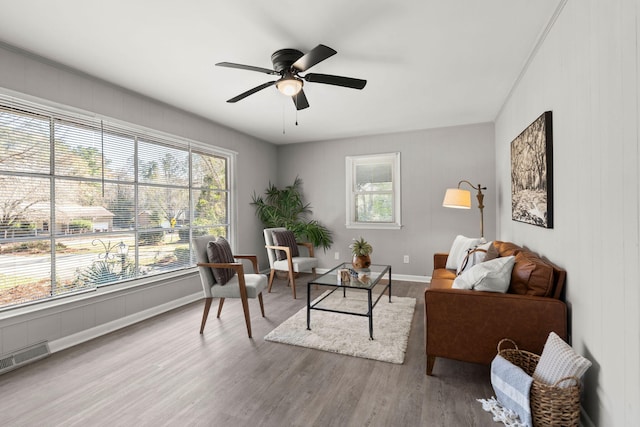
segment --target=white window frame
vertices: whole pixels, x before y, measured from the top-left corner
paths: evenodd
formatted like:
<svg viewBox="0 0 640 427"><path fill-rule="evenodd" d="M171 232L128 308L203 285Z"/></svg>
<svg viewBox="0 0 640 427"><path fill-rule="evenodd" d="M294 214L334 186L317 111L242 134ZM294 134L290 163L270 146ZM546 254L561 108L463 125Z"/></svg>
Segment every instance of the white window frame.
<svg viewBox="0 0 640 427"><path fill-rule="evenodd" d="M401 220L401 193L400 152L388 153L368 155L346 156L346 227L352 229L399 229L402 227ZM393 210L392 215L392 220L389 222L372 222L356 221L356 195L363 193L356 190L356 168L360 165L371 164L373 163L387 163L391 165L392 169L392 193L393 201L392 206Z"/></svg>
<svg viewBox="0 0 640 427"><path fill-rule="evenodd" d="M227 213L226 224L220 224L227 228L227 239L234 248L236 244L238 213L236 174L237 152L227 149L123 121L77 109L50 101L14 92L0 88L0 105L29 113L41 115L51 121L64 120L73 123L87 123L95 128L102 127L102 122L111 131L123 132L134 137L136 141L140 138L155 144L171 146L187 151L190 159L193 152L226 158L227 187L224 191L227 195ZM113 282L97 286L88 290L107 289L116 290L145 285L152 282L164 280L168 278L190 275L195 271L195 263L194 246L190 244L192 254L189 266L147 276L141 275L129 280ZM31 301L0 307L0 312L7 312L29 306L44 307L51 303L57 303L67 298L76 296L86 292L82 291L63 293ZM189 213L193 216L193 206L191 193L195 187L189 178L189 183L182 186L190 192ZM136 174L134 181L126 182L137 187L141 185ZM45 176L54 179L62 177L50 171ZM52 234L48 239L55 241L61 237ZM55 273L55 264L52 263L52 277ZM53 189L51 200L55 200L55 194ZM33 175L31 172L18 175ZM190 225L191 230L199 227ZM138 159L136 150L136 165ZM191 169L191 159L188 165ZM56 160L52 157L52 164ZM192 217L189 224L193 224ZM29 238L23 240L34 240Z"/></svg>

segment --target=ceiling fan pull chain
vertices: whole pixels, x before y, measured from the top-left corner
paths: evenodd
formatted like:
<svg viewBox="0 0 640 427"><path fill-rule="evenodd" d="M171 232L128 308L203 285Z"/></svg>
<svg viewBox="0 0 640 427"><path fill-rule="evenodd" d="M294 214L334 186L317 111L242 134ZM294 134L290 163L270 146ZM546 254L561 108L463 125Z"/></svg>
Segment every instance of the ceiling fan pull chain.
<svg viewBox="0 0 640 427"><path fill-rule="evenodd" d="M282 104L282 131L283 135L286 134L285 129L285 110L284 101Z"/></svg>
<svg viewBox="0 0 640 427"><path fill-rule="evenodd" d="M295 126L298 126L298 106L297 102L298 98L298 94L295 95L296 101L296 110L295 115L296 113L295 120Z"/></svg>

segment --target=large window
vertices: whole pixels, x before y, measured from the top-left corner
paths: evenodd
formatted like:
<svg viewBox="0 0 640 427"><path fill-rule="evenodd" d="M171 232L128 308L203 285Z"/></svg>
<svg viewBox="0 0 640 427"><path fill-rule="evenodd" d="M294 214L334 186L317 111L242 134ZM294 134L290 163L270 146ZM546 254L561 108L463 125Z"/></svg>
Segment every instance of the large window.
<svg viewBox="0 0 640 427"><path fill-rule="evenodd" d="M347 195L347 228L401 228L400 201L400 153L382 154L346 157Z"/></svg>
<svg viewBox="0 0 640 427"><path fill-rule="evenodd" d="M193 236L212 234L229 237L231 224L229 178L233 156L221 150L204 149L197 144L125 126L68 117L61 113L0 102L0 308L49 299L134 279L189 268L195 264L190 242Z"/></svg>

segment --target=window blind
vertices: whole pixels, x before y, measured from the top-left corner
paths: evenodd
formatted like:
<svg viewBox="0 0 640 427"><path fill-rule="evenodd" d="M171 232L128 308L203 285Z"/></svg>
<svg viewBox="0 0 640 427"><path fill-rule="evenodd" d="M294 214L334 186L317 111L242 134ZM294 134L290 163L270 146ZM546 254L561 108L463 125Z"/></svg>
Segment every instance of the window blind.
<svg viewBox="0 0 640 427"><path fill-rule="evenodd" d="M181 138L171 141L165 133L155 138L149 130L142 132L90 118L75 118L43 107L35 108L5 104L0 96L0 309L88 290L133 279L193 267L194 259L190 242L193 235L214 234L228 237L230 229L229 163L233 157L224 152L192 151L191 145Z"/></svg>

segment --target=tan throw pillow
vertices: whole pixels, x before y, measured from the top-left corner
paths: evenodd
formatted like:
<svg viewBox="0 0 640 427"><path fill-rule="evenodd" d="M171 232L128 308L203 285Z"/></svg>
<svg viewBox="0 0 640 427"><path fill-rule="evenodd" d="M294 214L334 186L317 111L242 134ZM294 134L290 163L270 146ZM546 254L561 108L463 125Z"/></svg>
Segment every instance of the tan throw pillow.
<svg viewBox="0 0 640 427"><path fill-rule="evenodd" d="M207 246L207 256L210 263L231 263L235 262L229 243L222 237L218 237L217 241L210 241ZM215 280L217 284L222 285L226 284L235 274L235 270L227 268L211 268Z"/></svg>
<svg viewBox="0 0 640 427"><path fill-rule="evenodd" d="M485 262L500 257L499 253L494 243L495 242L489 242L491 243L487 250L487 252L484 259Z"/></svg>
<svg viewBox="0 0 640 427"><path fill-rule="evenodd" d="M523 248L511 242L494 241L494 245L496 248L500 257L509 256L515 256L519 252L523 250Z"/></svg>
<svg viewBox="0 0 640 427"><path fill-rule="evenodd" d="M579 381L592 363L589 360L578 354L563 340L555 333L555 332L551 332L546 342L541 356L532 377L537 381L550 385L555 385L559 380L569 377L576 377ZM572 381L564 381L557 384L558 388L566 388L576 384Z"/></svg>
<svg viewBox="0 0 640 427"><path fill-rule="evenodd" d="M275 231L272 233L274 245L279 246L287 246L290 248L291 256L294 257L299 257L299 252L295 237L292 231L287 230L285 231ZM287 259L285 251L277 250L276 255L277 260L285 260Z"/></svg>
<svg viewBox="0 0 640 427"><path fill-rule="evenodd" d="M512 273L511 284L509 292L522 295L543 296L547 297L553 295L554 279L554 274L553 267L532 252L526 251L522 251L516 254L516 263Z"/></svg>

